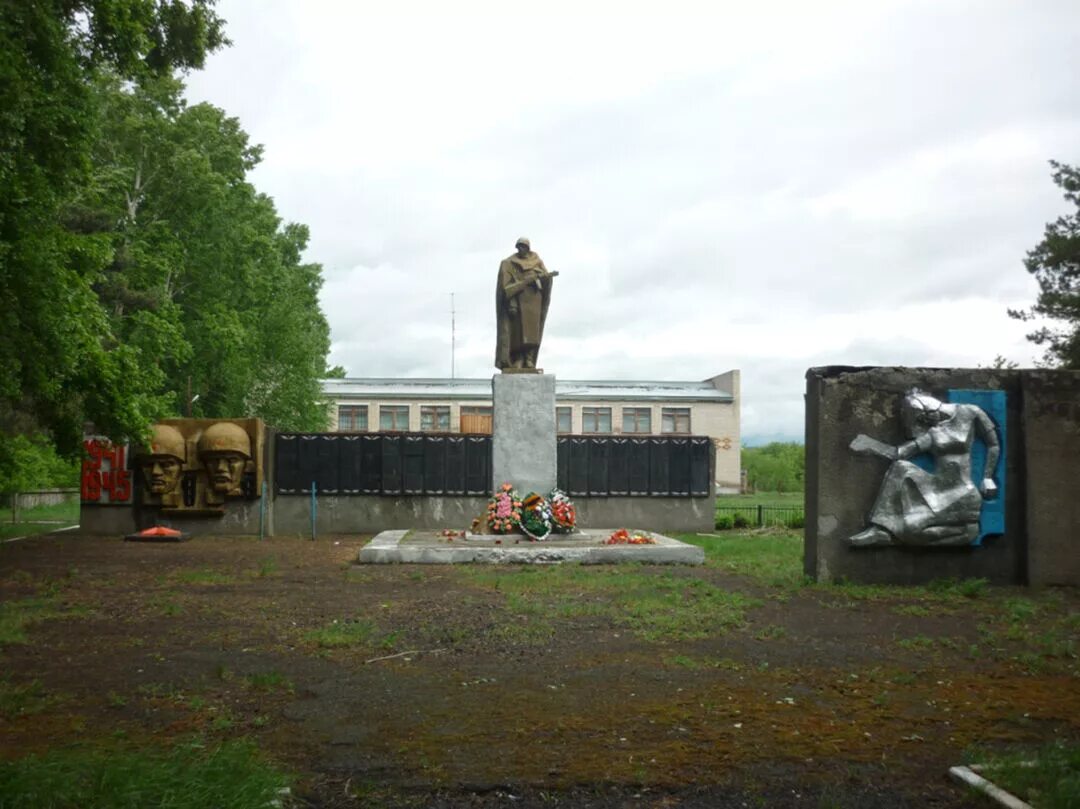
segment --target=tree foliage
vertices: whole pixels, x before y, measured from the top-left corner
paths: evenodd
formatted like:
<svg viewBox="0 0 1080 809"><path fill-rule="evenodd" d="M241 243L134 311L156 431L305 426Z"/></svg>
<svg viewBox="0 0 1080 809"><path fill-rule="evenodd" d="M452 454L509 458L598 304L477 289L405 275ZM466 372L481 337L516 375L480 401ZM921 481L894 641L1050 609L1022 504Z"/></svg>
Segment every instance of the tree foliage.
<svg viewBox="0 0 1080 809"><path fill-rule="evenodd" d="M321 429L327 419L319 385L329 347L329 329L317 303L322 267L301 261L309 237L306 226L282 223L270 198L257 192L245 177L262 156L235 119L208 103L188 107L181 98L182 85L173 79L158 79L127 88L115 80L101 82L102 134L95 147L91 182L78 198L78 207L89 221L107 223L113 259L101 272L96 288L114 331L124 343L157 358L158 388L168 390L174 401L186 406L188 382L198 398L192 414L211 416L258 415L281 429Z"/></svg>
<svg viewBox="0 0 1080 809"><path fill-rule="evenodd" d="M752 489L758 491L785 492L798 492L804 490L805 456L805 446L796 443L774 442L761 447L743 448L741 452L742 467L747 473L747 482Z"/></svg>
<svg viewBox="0 0 1080 809"><path fill-rule="evenodd" d="M64 455L77 455L85 419L94 422L97 431L122 440L142 435L154 419L183 412L189 386L199 396L193 413L210 416L259 415L283 429L313 429L325 423L319 386L329 345L328 330L317 301L322 269L301 259L308 237L305 226L281 224L271 199L257 192L245 178L261 157L236 120L208 103L187 107L175 72L201 66L207 54L227 43L211 0L0 0L0 326L0 476L10 473L25 454L15 436L46 435Z"/></svg>
<svg viewBox="0 0 1080 809"><path fill-rule="evenodd" d="M1064 368L1080 369L1080 169L1051 160L1053 182L1063 190L1065 199L1076 208L1073 212L1060 217L1046 226L1043 240L1030 251L1024 261L1027 271L1034 276L1039 286L1039 293L1035 304L1027 311L1009 310L1010 316L1023 320L1041 317L1061 321L1065 328L1042 327L1028 335L1029 340L1046 348L1046 361Z"/></svg>
<svg viewBox="0 0 1080 809"><path fill-rule="evenodd" d="M68 203L90 177L92 147L100 132L93 78L106 68L131 81L201 65L207 53L224 43L220 21L212 11L212 0L40 0L36 2L1 0L0 5L0 308L3 332L0 353L0 467L14 463L12 436L42 430L50 434L61 450L73 455L79 446L84 418L91 418L106 432L131 435L143 431L149 419L167 410L168 403L140 351L114 336L93 285L111 258L109 239L85 230L68 212Z"/></svg>

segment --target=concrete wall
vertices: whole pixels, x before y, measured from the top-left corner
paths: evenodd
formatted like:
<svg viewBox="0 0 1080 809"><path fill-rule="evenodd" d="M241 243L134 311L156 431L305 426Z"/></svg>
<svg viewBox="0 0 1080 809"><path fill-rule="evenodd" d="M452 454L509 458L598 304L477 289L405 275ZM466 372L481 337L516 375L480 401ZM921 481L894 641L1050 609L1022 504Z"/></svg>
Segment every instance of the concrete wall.
<svg viewBox="0 0 1080 809"><path fill-rule="evenodd" d="M188 514L182 516L163 514L153 507L119 505L115 506L82 504L80 514L79 534L123 536L159 524L167 525L193 534L236 535L257 535L259 531L259 499L251 500L231 500L226 503L224 513L220 516L195 516ZM270 533L271 527L268 514L266 532Z"/></svg>
<svg viewBox="0 0 1080 809"><path fill-rule="evenodd" d="M92 535L114 535L120 537L134 532L137 528L134 506L128 505L103 505L83 503L80 509L80 526L77 533Z"/></svg>
<svg viewBox="0 0 1080 809"><path fill-rule="evenodd" d="M807 374L806 413L806 527L804 551L804 572L821 581L849 580L867 583L917 584L943 578L985 578L996 583L1016 583L1026 581L1025 507L1021 477L1020 376L1018 371L893 368L811 368ZM857 455L848 448L853 438L861 432L894 446L906 441L898 413L903 394L914 386L943 397L949 388L1005 389L1007 397L1006 535L986 538L981 547L935 548L886 547L851 548L846 540L866 527L866 517L873 504L889 463L879 458Z"/></svg>
<svg viewBox="0 0 1080 809"><path fill-rule="evenodd" d="M473 519L486 513L488 497L435 497L319 496L316 511L318 533L373 533L393 529L465 529ZM586 527L653 530L666 533L714 531L715 497L689 498L659 497L600 497L594 498L575 498L579 525ZM310 496L278 495L273 503L273 523L275 535L311 536Z"/></svg>
<svg viewBox="0 0 1080 809"><path fill-rule="evenodd" d="M979 369L883 368L824 367L807 371L806 416L806 530L804 552L804 572L822 581L849 580L870 583L916 584L942 578L986 578L995 583L1080 584L1080 553L1075 549L1080 513L1080 372ZM900 397L913 386L942 397L951 389L988 389L1006 392L1005 534L986 537L980 547L934 548L887 547L851 548L846 539L864 528L888 463L882 459L854 454L848 446L860 432L894 445L906 441L899 418Z"/></svg>
<svg viewBox="0 0 1080 809"><path fill-rule="evenodd" d="M1027 483L1026 504L1027 508L1028 576L1031 584L1080 584L1080 372L1071 372L1035 370L1022 372L1023 407L1023 428L1025 439L1024 463Z"/></svg>

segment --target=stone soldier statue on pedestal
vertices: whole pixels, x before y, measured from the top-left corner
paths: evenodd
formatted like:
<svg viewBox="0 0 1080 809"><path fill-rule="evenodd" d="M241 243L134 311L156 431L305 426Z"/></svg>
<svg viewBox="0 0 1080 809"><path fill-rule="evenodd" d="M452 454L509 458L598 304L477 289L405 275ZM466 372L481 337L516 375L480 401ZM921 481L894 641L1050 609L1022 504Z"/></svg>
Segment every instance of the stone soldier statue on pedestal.
<svg viewBox="0 0 1080 809"><path fill-rule="evenodd" d="M559 272L549 272L536 252L532 252L529 239L522 237L515 242L517 252L502 261L499 268L496 295L497 337L495 364L501 370L507 369L536 371L538 354L550 301L552 280Z"/></svg>

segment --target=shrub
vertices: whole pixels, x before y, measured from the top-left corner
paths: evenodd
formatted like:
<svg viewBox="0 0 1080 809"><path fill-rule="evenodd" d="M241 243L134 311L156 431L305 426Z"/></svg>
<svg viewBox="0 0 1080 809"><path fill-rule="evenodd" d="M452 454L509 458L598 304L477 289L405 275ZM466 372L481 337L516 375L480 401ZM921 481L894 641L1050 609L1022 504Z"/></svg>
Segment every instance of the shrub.
<svg viewBox="0 0 1080 809"><path fill-rule="evenodd" d="M731 530L734 526L734 521L732 515L728 514L725 514L716 516L715 525L716 530Z"/></svg>
<svg viewBox="0 0 1080 809"><path fill-rule="evenodd" d="M790 529L800 529L804 527L805 523L805 515L800 513L790 517L784 521L785 526Z"/></svg>
<svg viewBox="0 0 1080 809"><path fill-rule="evenodd" d="M735 513L733 520L733 527L737 529L744 529L750 527L750 522L744 514L740 513Z"/></svg>

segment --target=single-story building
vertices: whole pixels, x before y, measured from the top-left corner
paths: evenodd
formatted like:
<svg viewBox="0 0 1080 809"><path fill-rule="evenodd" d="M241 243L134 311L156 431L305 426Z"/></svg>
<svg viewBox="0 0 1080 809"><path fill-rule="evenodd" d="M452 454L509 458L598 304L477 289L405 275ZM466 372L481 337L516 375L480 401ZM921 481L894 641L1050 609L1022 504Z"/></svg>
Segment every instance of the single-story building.
<svg viewBox="0 0 1080 809"><path fill-rule="evenodd" d="M556 380L556 422L559 435L625 435L635 437L684 434L711 437L716 455L714 481L718 492L739 492L740 483L740 371L732 370L702 381L656 381ZM346 378L323 380L323 391L331 406L331 430L339 432L388 432L491 433L492 392L491 379L417 378Z"/></svg>

